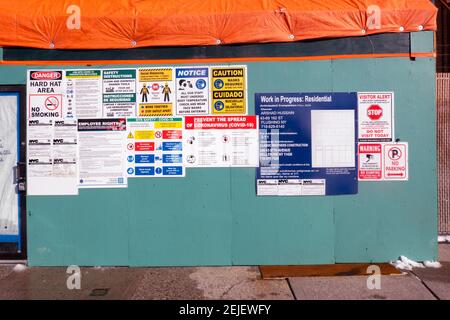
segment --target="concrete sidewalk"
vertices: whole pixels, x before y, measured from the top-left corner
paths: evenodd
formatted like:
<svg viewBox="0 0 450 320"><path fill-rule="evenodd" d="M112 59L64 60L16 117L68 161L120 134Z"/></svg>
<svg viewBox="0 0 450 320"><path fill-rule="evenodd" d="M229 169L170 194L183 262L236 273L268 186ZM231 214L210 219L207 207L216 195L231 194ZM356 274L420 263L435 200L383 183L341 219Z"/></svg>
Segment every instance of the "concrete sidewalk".
<svg viewBox="0 0 450 320"><path fill-rule="evenodd" d="M319 277L289 278L288 280L296 299L301 300L325 300L329 299L336 300L343 300L347 299L356 300L434 300L439 299L446 300L450 299L450 244L441 244L439 247L439 255L442 268L437 269L429 268L414 268L412 272L408 272L404 275L384 276L381 277L381 288L370 290L367 286L367 276Z"/></svg>
<svg viewBox="0 0 450 320"><path fill-rule="evenodd" d="M257 267L208 267L164 268L82 268L81 290L69 290L66 284L68 275L65 268L28 268L16 272L13 265L0 265L0 299L226 299L263 300L268 299L299 300L322 299L395 299L409 300L418 299L450 299L450 244L440 245L441 269L415 269L406 275L382 276L380 290L368 290L366 284L367 276L311 277L294 278L274 280L262 280Z"/></svg>
<svg viewBox="0 0 450 320"><path fill-rule="evenodd" d="M261 280L259 272L257 267L229 267L131 268L122 267L116 268L81 268L81 290L68 290L66 284L69 274L66 273L66 268L31 268L18 272L14 271L12 266L0 266L0 299L159 299L163 300L172 299L200 300L205 299L245 299L256 300L277 299L290 300L294 298L286 280Z"/></svg>

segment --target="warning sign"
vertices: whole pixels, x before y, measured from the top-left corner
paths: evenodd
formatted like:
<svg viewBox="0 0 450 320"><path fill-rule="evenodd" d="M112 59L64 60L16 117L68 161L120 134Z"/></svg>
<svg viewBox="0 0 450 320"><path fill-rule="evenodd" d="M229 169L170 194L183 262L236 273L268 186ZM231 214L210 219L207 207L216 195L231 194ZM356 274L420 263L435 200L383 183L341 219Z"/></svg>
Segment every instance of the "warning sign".
<svg viewBox="0 0 450 320"><path fill-rule="evenodd" d="M385 180L408 180L408 143L397 143L393 144L384 144L384 169L383 171Z"/></svg>
<svg viewBox="0 0 450 320"><path fill-rule="evenodd" d="M359 166L358 175L359 180L364 180L368 181L373 180L383 180L382 169L382 144L364 143L360 143L358 147L358 151L359 155L358 158L358 162Z"/></svg>
<svg viewBox="0 0 450 320"><path fill-rule="evenodd" d="M246 66L228 66L226 67L211 67L211 104L212 114L247 114L247 97L246 78L247 70Z"/></svg>
<svg viewBox="0 0 450 320"><path fill-rule="evenodd" d="M360 142L391 142L394 136L393 127L394 121L393 117L394 113L394 92L362 92L358 94L358 117L359 121L358 140Z"/></svg>
<svg viewBox="0 0 450 320"><path fill-rule="evenodd" d="M48 70L41 70L37 71L28 71L28 81L27 85L28 95L28 119L44 119L63 118L63 87L62 83L63 75L62 71Z"/></svg>

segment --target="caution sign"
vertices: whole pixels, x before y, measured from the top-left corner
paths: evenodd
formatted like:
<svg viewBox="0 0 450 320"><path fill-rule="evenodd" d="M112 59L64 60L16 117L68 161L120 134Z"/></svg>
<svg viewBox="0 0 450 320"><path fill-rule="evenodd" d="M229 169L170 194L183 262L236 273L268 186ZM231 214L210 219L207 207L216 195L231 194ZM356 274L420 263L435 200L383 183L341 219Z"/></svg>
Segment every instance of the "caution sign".
<svg viewBox="0 0 450 320"><path fill-rule="evenodd" d="M383 179L382 166L382 144L378 143L360 143L358 147L358 176L359 180L371 181L377 181Z"/></svg>
<svg viewBox="0 0 450 320"><path fill-rule="evenodd" d="M385 144L383 152L384 152L384 169L383 171L385 180L408 180L408 143L396 143L394 144Z"/></svg>
<svg viewBox="0 0 450 320"><path fill-rule="evenodd" d="M62 83L63 75L62 71L50 70L40 70L38 71L28 71L27 84L28 100L27 98L28 110L28 119L55 119L63 117L63 87Z"/></svg>
<svg viewBox="0 0 450 320"><path fill-rule="evenodd" d="M175 87L173 73L173 68L140 68L138 71L138 85L137 89L138 97L138 116L170 116L174 114Z"/></svg>
<svg viewBox="0 0 450 320"><path fill-rule="evenodd" d="M211 67L211 106L212 114L247 114L247 95L246 80L247 70L246 66L228 66L226 67Z"/></svg>

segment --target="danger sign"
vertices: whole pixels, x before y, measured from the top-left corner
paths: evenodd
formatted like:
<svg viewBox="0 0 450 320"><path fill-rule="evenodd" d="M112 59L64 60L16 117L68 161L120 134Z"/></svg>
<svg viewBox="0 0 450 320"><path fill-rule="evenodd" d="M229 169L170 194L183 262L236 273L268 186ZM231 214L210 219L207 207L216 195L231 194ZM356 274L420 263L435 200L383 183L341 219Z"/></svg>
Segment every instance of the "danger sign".
<svg viewBox="0 0 450 320"><path fill-rule="evenodd" d="M408 143L397 143L395 144L385 144L383 149L384 155L384 159L383 174L385 180L408 180Z"/></svg>
<svg viewBox="0 0 450 320"><path fill-rule="evenodd" d="M358 117L359 122L358 139L359 142L393 142L394 132L393 127L394 121L393 117L394 113L394 92L360 92L358 95Z"/></svg>

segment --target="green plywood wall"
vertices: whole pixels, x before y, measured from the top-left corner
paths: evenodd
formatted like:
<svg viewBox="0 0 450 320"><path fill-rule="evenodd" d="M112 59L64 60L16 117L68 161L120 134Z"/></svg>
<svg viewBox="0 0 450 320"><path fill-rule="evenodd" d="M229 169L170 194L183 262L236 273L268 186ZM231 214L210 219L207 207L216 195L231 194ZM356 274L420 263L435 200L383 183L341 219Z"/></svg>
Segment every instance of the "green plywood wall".
<svg viewBox="0 0 450 320"><path fill-rule="evenodd" d="M249 111L254 114L254 92L359 91L394 91L396 104L395 117L396 137L409 142L410 173L408 182L364 182L359 184L359 194L355 196L305 197L255 197L255 169L228 169L222 168L188 169L186 178L168 179L129 179L128 189L83 189L79 196L27 197L29 265L129 265L134 266L203 265L312 264L343 262L389 261L402 255L418 260L433 260L437 258L437 212L435 132L435 104L434 59L385 58L311 61L239 63L248 65ZM25 83L25 66L0 66L0 83Z"/></svg>

